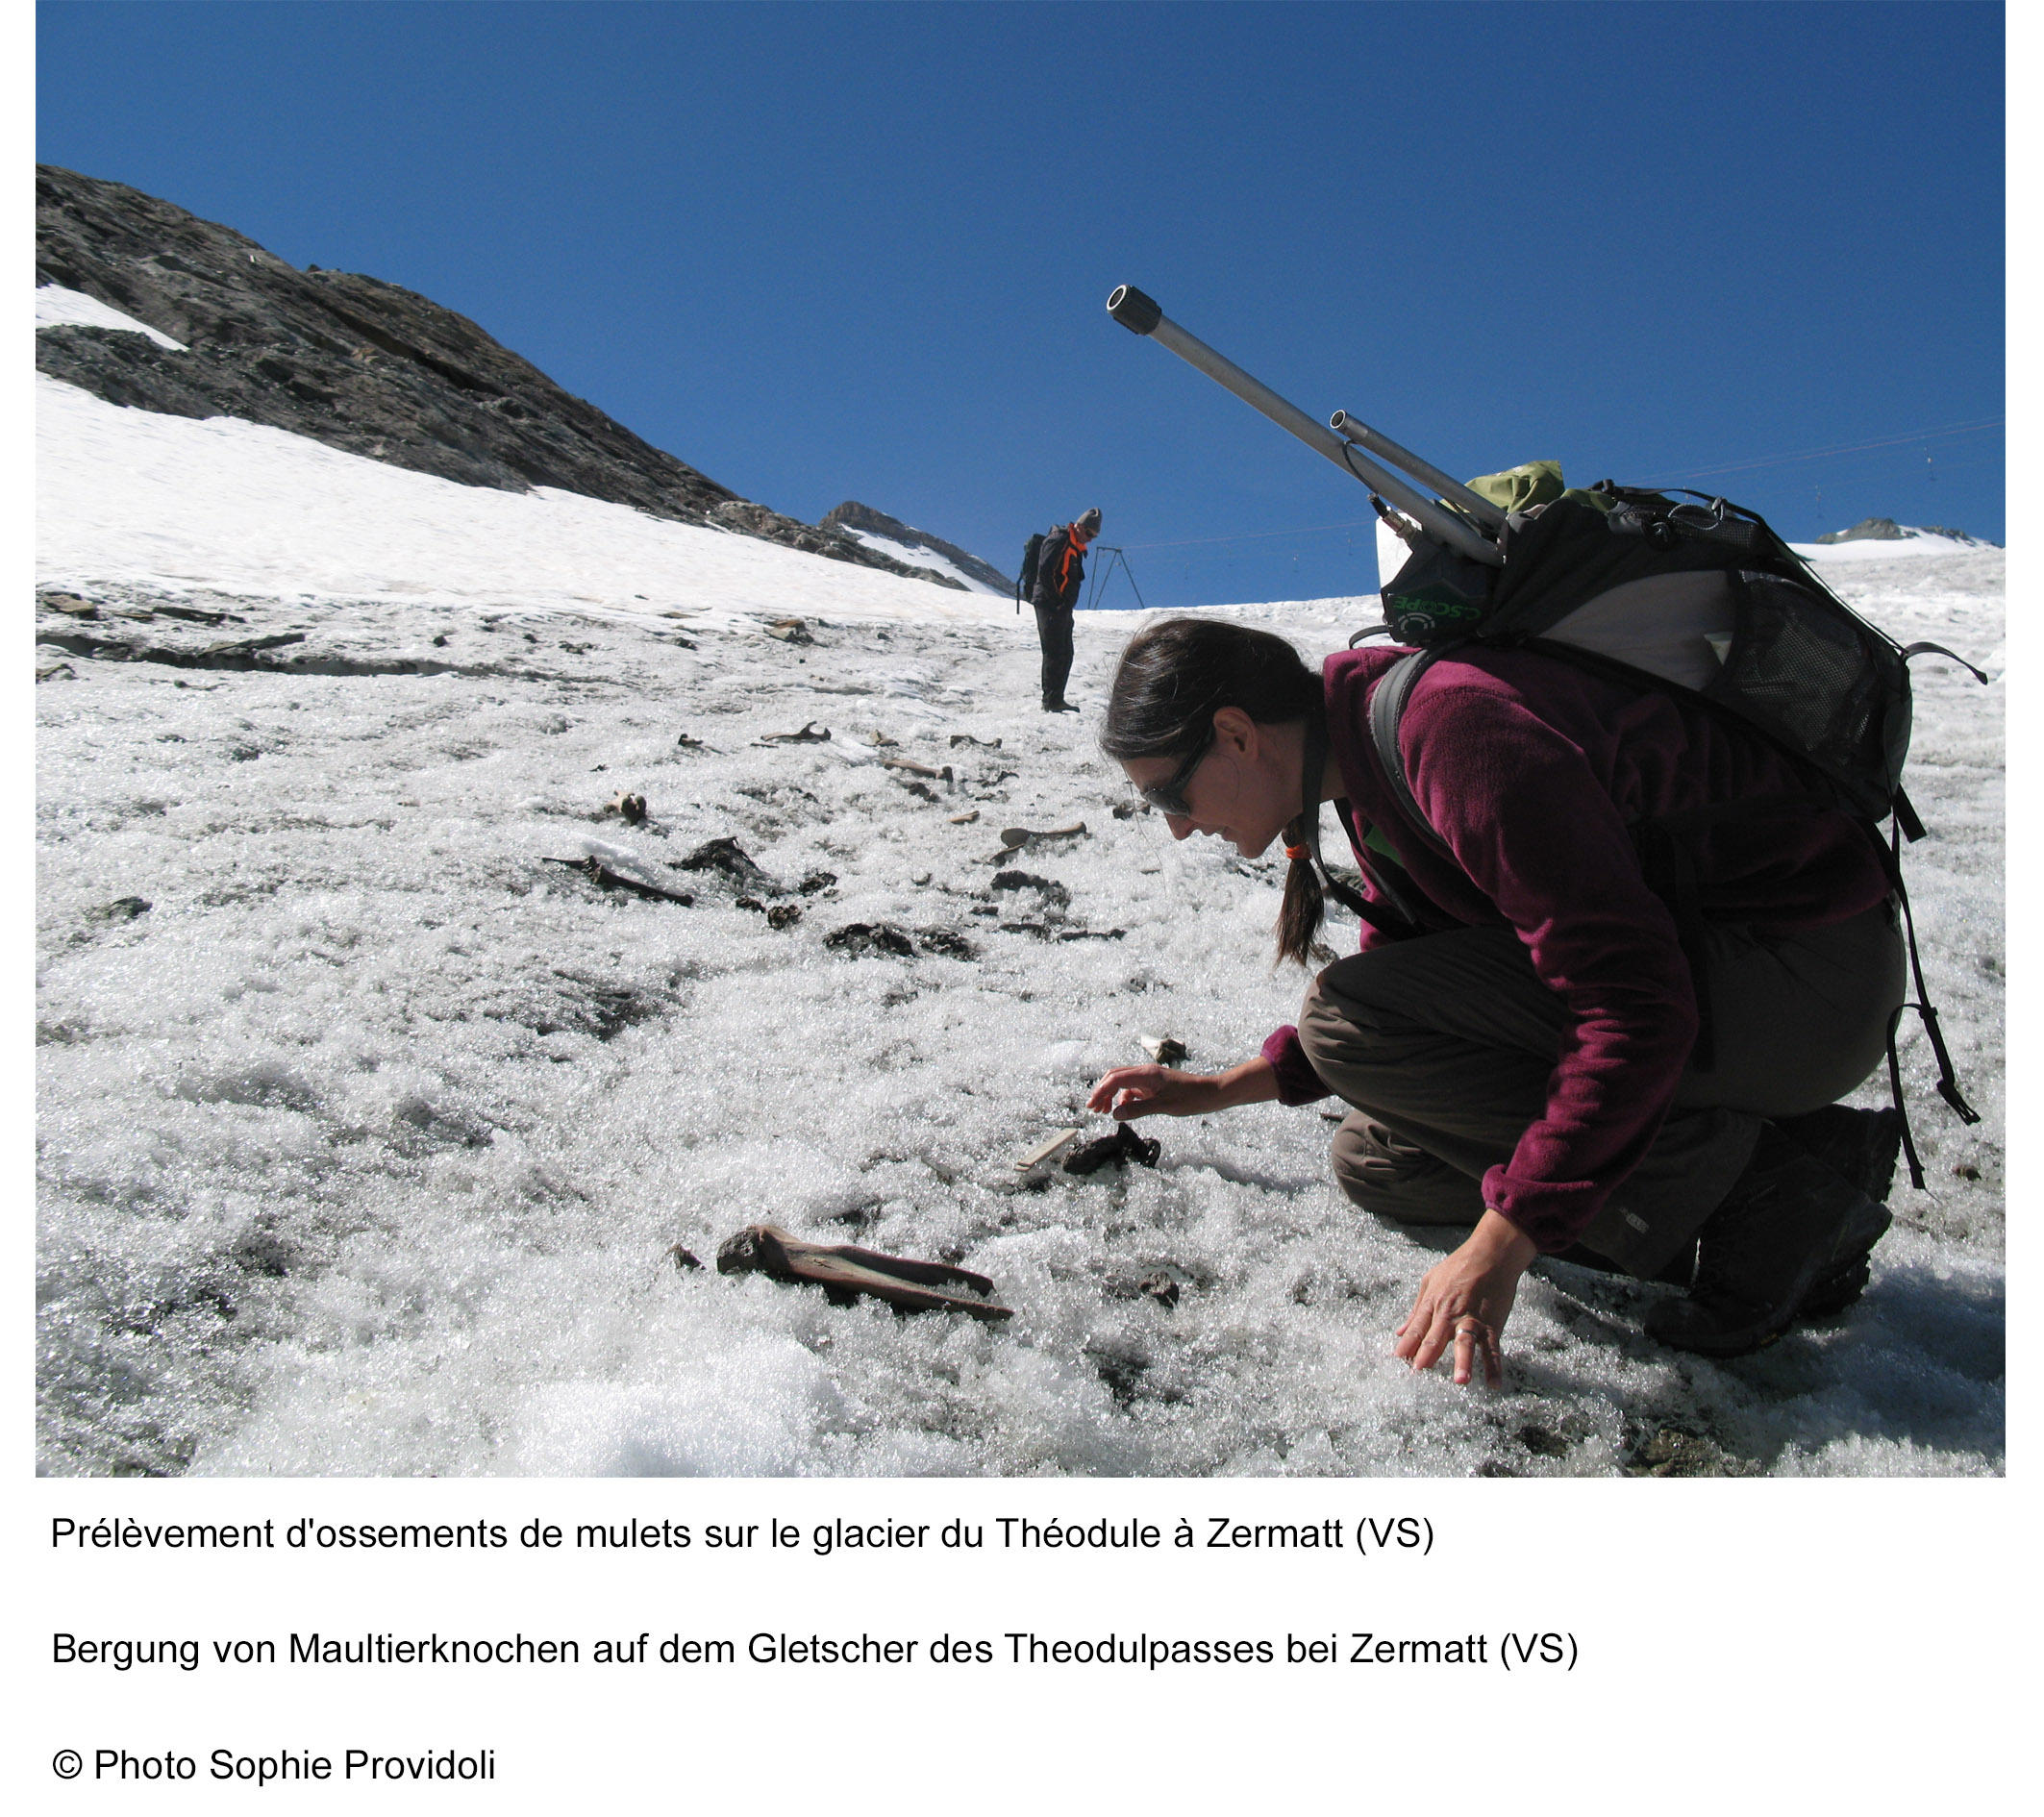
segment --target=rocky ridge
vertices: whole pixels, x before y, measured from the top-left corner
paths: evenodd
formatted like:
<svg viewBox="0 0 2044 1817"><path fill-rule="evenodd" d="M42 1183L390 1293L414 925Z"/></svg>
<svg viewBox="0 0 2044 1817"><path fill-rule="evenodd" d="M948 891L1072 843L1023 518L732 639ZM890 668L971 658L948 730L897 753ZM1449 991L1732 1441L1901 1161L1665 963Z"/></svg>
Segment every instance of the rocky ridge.
<svg viewBox="0 0 2044 1817"><path fill-rule="evenodd" d="M967 575L1003 593L1012 593L1014 581L980 558L948 541L856 501L848 501L832 510L819 521L822 529L863 533L881 536L910 549L921 548L941 557Z"/></svg>
<svg viewBox="0 0 2044 1817"><path fill-rule="evenodd" d="M174 351L140 334L93 326L46 326L37 334L37 369L117 405L195 418L229 415L285 430L345 451L467 485L519 491L544 485L636 508L657 517L720 528L956 589L960 583L881 554L831 526L813 527L742 498L572 395L468 319L416 293L367 276L294 266L240 234L127 187L44 164L37 167L37 281L87 294L184 344Z"/></svg>

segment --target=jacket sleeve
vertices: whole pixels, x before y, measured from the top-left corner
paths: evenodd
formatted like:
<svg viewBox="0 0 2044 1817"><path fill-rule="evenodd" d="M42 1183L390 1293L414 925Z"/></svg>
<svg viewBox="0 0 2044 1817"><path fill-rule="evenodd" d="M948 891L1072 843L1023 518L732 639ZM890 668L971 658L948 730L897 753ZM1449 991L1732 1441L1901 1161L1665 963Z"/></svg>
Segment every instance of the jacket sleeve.
<svg viewBox="0 0 2044 1817"><path fill-rule="evenodd" d="M1549 1253L1572 1243L1646 1153L1670 1107L1698 1031L1694 987L1672 915L1648 887L1620 810L1579 745L1519 702L1445 683L1416 689L1402 725L1401 741L1417 800L1469 879L1493 902L1525 945L1540 982L1565 1006L1565 1024L1543 1111L1525 1131L1508 1161L1486 1172L1483 1198Z"/></svg>
<svg viewBox="0 0 2044 1817"><path fill-rule="evenodd" d="M1331 1089L1319 1077L1306 1054L1294 1025L1284 1025L1271 1033L1262 1044L1261 1057L1272 1065L1277 1080L1279 1103L1288 1106L1304 1105L1331 1095Z"/></svg>

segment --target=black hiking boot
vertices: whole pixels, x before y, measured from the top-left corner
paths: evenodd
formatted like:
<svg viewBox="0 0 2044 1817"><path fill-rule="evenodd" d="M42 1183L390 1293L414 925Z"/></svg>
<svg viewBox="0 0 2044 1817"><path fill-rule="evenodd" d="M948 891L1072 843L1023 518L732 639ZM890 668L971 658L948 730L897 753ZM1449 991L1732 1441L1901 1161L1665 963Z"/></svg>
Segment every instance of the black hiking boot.
<svg viewBox="0 0 2044 1817"><path fill-rule="evenodd" d="M1823 1270L1806 1294L1796 1315L1798 1320L1825 1318L1845 1310L1859 1300L1870 1281L1870 1252L1893 1223L1887 1206L1867 1201L1849 1220Z"/></svg>
<svg viewBox="0 0 2044 1817"><path fill-rule="evenodd" d="M1743 1356L1772 1341L1793 1322L1817 1280L1831 1271L1839 1253L1864 1230L1884 1231L1886 1214L1850 1182L1807 1154L1771 1125L1764 1125L1753 1159L1700 1233L1696 1279L1686 1299L1665 1301L1650 1308L1644 1322L1647 1334L1671 1348L1719 1358Z"/></svg>
<svg viewBox="0 0 2044 1817"><path fill-rule="evenodd" d="M1856 1185L1869 1200L1884 1204L1892 1188L1902 1139L1902 1114L1891 1107L1874 1110L1834 1104L1799 1117L1775 1119L1776 1127L1794 1143Z"/></svg>
<svg viewBox="0 0 2044 1817"><path fill-rule="evenodd" d="M1903 1127L1901 1112L1893 1108L1864 1109L1833 1105L1800 1117L1779 1120L1777 1128L1814 1157L1858 1187L1871 1204L1869 1211L1853 1219L1803 1302L1798 1317L1824 1318L1844 1310L1858 1301L1870 1279L1869 1253L1893 1222L1883 1203L1891 1190L1900 1151Z"/></svg>

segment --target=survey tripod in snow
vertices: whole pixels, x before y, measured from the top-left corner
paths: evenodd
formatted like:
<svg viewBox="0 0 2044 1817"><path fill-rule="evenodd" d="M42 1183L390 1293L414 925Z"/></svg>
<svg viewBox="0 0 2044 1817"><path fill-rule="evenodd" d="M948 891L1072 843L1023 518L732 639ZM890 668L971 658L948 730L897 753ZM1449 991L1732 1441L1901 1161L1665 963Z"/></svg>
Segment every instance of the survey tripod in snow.
<svg viewBox="0 0 2044 1817"><path fill-rule="evenodd" d="M1167 318L1154 300L1125 285L1108 298L1109 315L1134 333L1155 338L1366 485L1377 510L1410 551L1395 574L1381 578L1385 621L1352 639L1385 634L1417 649L1387 671L1370 699L1370 738L1408 833L1454 859L1414 797L1397 735L1404 705L1426 667L1458 646L1520 647L1608 676L1674 693L1757 731L1795 760L1808 792L1763 802L1727 802L1634 826L1643 868L1670 908L1696 977L1703 978L1703 919L1690 846L1698 834L1755 814L1833 807L1856 815L1880 850L1906 925L1915 1000L1897 1008L1887 1040L1891 1089L1903 1108L1896 1033L1905 1009L1919 1013L1936 1061L1938 1093L1965 1124L1981 1120L1962 1095L1924 980L1900 863L1901 845L1925 834L1901 782L1911 728L1910 659L1933 653L1989 678L1940 645L1898 644L1856 614L1757 515L1721 499L1614 485L1566 489L1554 463L1539 462L1463 485L1341 410L1323 427ZM1320 859L1316 808L1306 814L1309 849L1330 893L1388 933L1415 933L1419 918L1401 904L1400 866L1362 859L1376 900L1336 885ZM1708 1065L1711 1039L1704 990L1697 1062ZM1905 1119L1902 1140L1915 1186L1925 1179Z"/></svg>
<svg viewBox="0 0 2044 1817"><path fill-rule="evenodd" d="M1147 610L1135 582L1124 549L1117 546L1095 543L1092 553L1109 558L1105 562L1097 562L1087 581L1086 610L1091 610L1097 607L1109 582L1118 568L1128 580L1139 609Z"/></svg>

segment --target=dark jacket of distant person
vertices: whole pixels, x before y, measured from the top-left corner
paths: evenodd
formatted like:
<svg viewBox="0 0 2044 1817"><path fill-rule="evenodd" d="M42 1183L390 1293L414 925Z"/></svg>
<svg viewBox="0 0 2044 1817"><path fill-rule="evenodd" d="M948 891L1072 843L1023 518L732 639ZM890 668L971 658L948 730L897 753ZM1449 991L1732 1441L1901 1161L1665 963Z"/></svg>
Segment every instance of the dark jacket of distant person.
<svg viewBox="0 0 2044 1817"><path fill-rule="evenodd" d="M1094 533L1083 520L1059 528L1047 535L1041 548L1031 603L1036 606L1072 610L1076 606L1083 585L1084 570L1084 552Z"/></svg>

